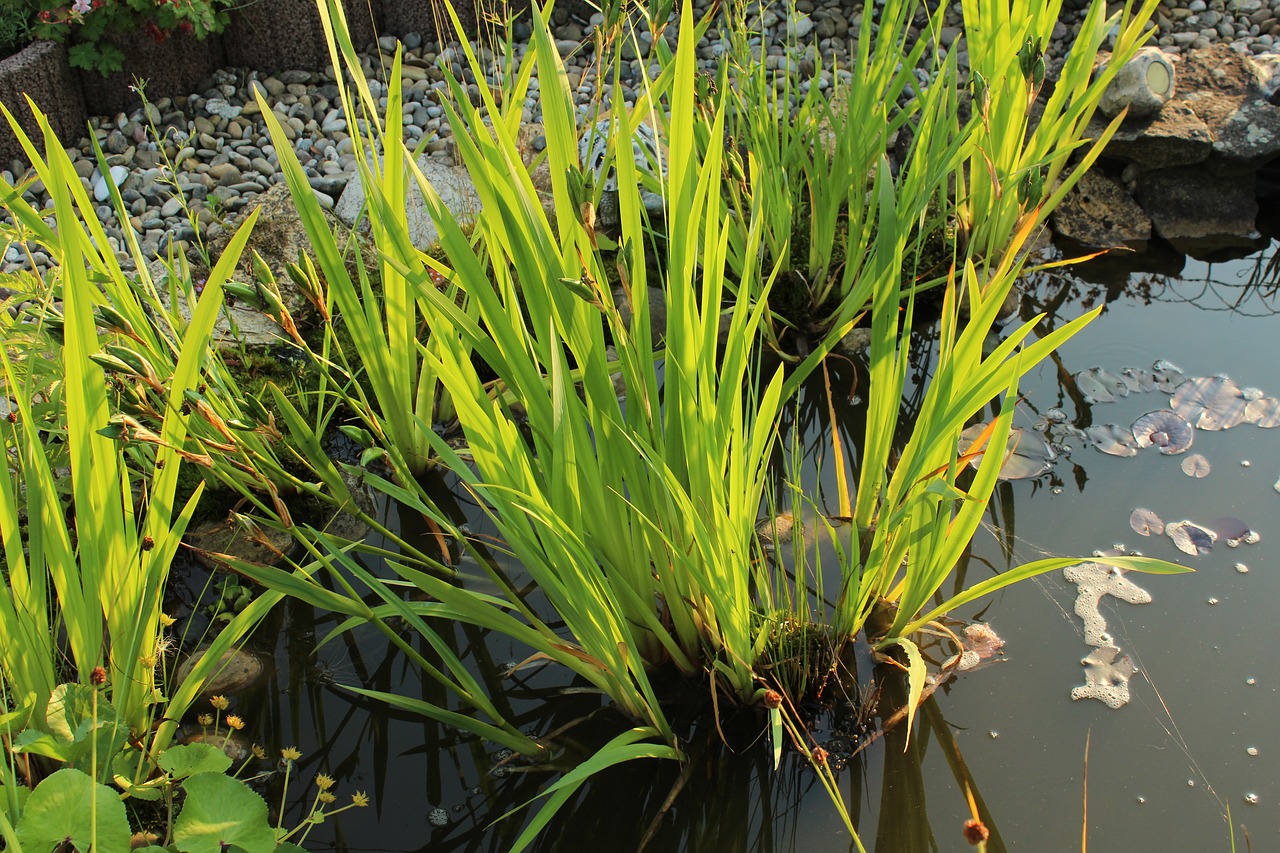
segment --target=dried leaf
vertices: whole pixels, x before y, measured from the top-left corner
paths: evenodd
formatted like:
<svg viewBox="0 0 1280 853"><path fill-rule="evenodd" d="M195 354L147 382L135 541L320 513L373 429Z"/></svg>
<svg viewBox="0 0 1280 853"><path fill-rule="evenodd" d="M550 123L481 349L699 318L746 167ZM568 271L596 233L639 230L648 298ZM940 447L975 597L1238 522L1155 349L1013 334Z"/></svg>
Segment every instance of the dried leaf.
<svg viewBox="0 0 1280 853"><path fill-rule="evenodd" d="M1163 520L1150 509L1138 508L1131 513L1130 520L1130 525L1134 531L1144 536L1161 535L1164 531L1165 526Z"/></svg>
<svg viewBox="0 0 1280 853"><path fill-rule="evenodd" d="M1087 440L1097 449L1109 455L1124 457L1131 457L1137 455L1138 449L1132 431L1114 424L1103 424L1088 427L1084 432Z"/></svg>
<svg viewBox="0 0 1280 853"><path fill-rule="evenodd" d="M1280 400L1268 396L1248 402L1246 406L1244 420L1263 428L1272 428L1280 426Z"/></svg>
<svg viewBox="0 0 1280 853"><path fill-rule="evenodd" d="M1163 409L1147 413L1136 420L1131 428L1139 447L1158 447L1161 453L1167 455L1176 455L1184 452L1192 445L1194 430L1186 420L1171 410Z"/></svg>
<svg viewBox="0 0 1280 853"><path fill-rule="evenodd" d="M1248 402L1239 387L1231 380L1224 376L1189 378L1177 388L1173 396L1171 406L1174 411L1196 427L1213 431L1227 429L1243 422Z"/></svg>
<svg viewBox="0 0 1280 853"><path fill-rule="evenodd" d="M1197 556L1211 551L1214 543L1218 537L1213 531L1189 521L1185 520L1166 525L1165 532L1173 541L1176 547L1183 552L1193 556Z"/></svg>
<svg viewBox="0 0 1280 853"><path fill-rule="evenodd" d="M1180 466L1183 472L1189 476L1196 478L1205 478L1211 471L1211 466L1208 460L1202 455L1197 453L1186 457L1182 462Z"/></svg>

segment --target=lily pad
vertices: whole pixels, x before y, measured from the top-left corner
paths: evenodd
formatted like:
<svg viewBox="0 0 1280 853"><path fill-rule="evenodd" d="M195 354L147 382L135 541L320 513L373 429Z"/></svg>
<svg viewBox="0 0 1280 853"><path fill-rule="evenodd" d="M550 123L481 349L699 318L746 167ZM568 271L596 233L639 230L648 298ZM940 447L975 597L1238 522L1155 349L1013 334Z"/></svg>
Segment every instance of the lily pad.
<svg viewBox="0 0 1280 853"><path fill-rule="evenodd" d="M1198 453L1187 456L1181 463L1181 468L1184 473L1194 478L1203 478L1211 472L1211 466L1207 458Z"/></svg>
<svg viewBox="0 0 1280 853"><path fill-rule="evenodd" d="M1121 377L1100 367L1095 367L1075 374L1076 387L1089 403L1098 403L1113 402L1119 397L1127 396L1130 392L1127 382Z"/></svg>
<svg viewBox="0 0 1280 853"><path fill-rule="evenodd" d="M1119 647L1109 644L1098 647L1081 661L1085 669L1086 684L1072 689L1071 695L1073 700L1089 698L1096 699L1116 710L1129 702L1129 680L1139 671L1127 654L1121 657Z"/></svg>
<svg viewBox="0 0 1280 853"><path fill-rule="evenodd" d="M1147 413L1134 422L1132 430L1139 447L1158 447L1161 453L1167 455L1176 455L1184 452L1192 445L1194 430L1187 421L1171 410L1164 409Z"/></svg>
<svg viewBox="0 0 1280 853"><path fill-rule="evenodd" d="M1138 508L1131 513L1130 520L1130 525L1134 531L1144 536L1161 535L1164 531L1165 526L1163 520L1150 509Z"/></svg>
<svg viewBox="0 0 1280 853"><path fill-rule="evenodd" d="M1189 521L1185 520L1166 525L1165 532L1173 541L1176 547L1183 552L1193 556L1205 554L1212 550L1213 545L1219 536L1213 531Z"/></svg>
<svg viewBox="0 0 1280 853"><path fill-rule="evenodd" d="M1243 422L1248 403L1239 387L1229 378L1222 376L1189 378L1177 388L1173 395L1171 408L1196 427L1212 431L1228 429Z"/></svg>
<svg viewBox="0 0 1280 853"><path fill-rule="evenodd" d="M1270 397L1264 397L1248 402L1246 406L1244 420L1263 428L1272 428L1280 426L1280 400Z"/></svg>
<svg viewBox="0 0 1280 853"><path fill-rule="evenodd" d="M1176 388L1184 382L1185 376L1182 370L1171 362L1162 359L1155 362L1153 366L1153 376L1155 387L1165 393L1173 393Z"/></svg>
<svg viewBox="0 0 1280 853"><path fill-rule="evenodd" d="M1052 469L1057 453L1038 432L1014 426L1010 431L1008 447L999 475L999 479L1012 480L1034 478ZM962 449L972 446L986 427L985 423L971 425L962 432L960 445ZM970 466L977 469L984 455L979 453L970 460Z"/></svg>
<svg viewBox="0 0 1280 853"><path fill-rule="evenodd" d="M1131 393L1149 392L1155 389L1155 378L1151 371L1140 368L1125 367L1120 372L1120 377L1127 385Z"/></svg>
<svg viewBox="0 0 1280 853"><path fill-rule="evenodd" d="M1114 424L1102 424L1088 427L1084 432L1087 440L1098 450L1109 455L1124 457L1131 457L1137 455L1138 449L1132 431Z"/></svg>

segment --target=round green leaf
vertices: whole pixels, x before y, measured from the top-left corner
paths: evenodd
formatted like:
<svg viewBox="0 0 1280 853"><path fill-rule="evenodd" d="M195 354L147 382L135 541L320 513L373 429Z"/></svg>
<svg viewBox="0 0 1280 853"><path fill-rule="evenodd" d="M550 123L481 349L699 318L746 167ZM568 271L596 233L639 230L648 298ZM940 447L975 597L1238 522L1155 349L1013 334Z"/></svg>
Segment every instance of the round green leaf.
<svg viewBox="0 0 1280 853"><path fill-rule="evenodd" d="M24 849L32 851L47 851L69 839L76 850L129 850L130 829L124 806L117 794L107 787L96 783L86 774L79 770L64 768L44 779L30 795L16 828L17 835ZM92 813L96 805L96 836L95 840Z"/></svg>
<svg viewBox="0 0 1280 853"><path fill-rule="evenodd" d="M174 840L180 853L220 853L232 844L250 853L272 853L276 847L276 831L268 824L268 811L265 801L241 782L221 773L204 772L193 775L182 784L188 796L174 828Z"/></svg>
<svg viewBox="0 0 1280 853"><path fill-rule="evenodd" d="M211 744L198 742L190 744L172 746L165 750L158 759L158 765L176 781L202 772L224 773L230 768L232 762L223 750Z"/></svg>

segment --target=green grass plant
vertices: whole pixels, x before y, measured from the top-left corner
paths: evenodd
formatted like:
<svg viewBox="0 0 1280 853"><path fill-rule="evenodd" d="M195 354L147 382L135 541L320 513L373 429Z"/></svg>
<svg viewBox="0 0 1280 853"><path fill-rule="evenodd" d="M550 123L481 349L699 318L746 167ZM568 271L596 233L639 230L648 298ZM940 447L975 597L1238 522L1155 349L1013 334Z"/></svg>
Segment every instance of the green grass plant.
<svg viewBox="0 0 1280 853"><path fill-rule="evenodd" d="M579 151L573 96L543 10L535 9L531 50L498 97L483 86L476 106L455 76L444 109L483 208L465 230L420 172L397 127L380 126L336 0L319 3L335 67L344 62L353 80L343 99L372 130L359 146L382 154L362 164L383 292L345 271L337 242L272 116L267 118L338 315L348 324L361 367L322 357L333 390L357 413L371 445L361 465L334 462L282 390L272 395L322 491L341 504L349 494L348 477L360 478L470 553L481 576L414 549L393 535L382 557L395 578L378 578L356 557L356 546L299 524L309 557L292 571L236 565L259 583L347 617L338 631L372 623L464 708L355 689L493 740L543 762L555 748L518 731L432 622L443 618L508 636L528 647L531 662L553 662L610 698L635 725L548 788L549 803L514 844L520 850L596 768L642 757L679 758L680 751L651 675L660 666L706 682L716 703L762 703L774 684L758 665L783 625L827 625L840 643L852 641L878 606L892 607L884 632L870 638L883 651L898 648L908 672L907 729L924 689L925 662L911 635L946 610L1067 561L1039 561L962 590L940 606L934 599L981 522L1002 461L1019 378L1090 320L1090 315L1032 342L1036 320L1016 327L988 352L997 313L1023 267L1019 251L1059 195L1027 196L1008 219L947 259L936 364L910 424L900 423L919 279L933 265L926 239L955 214L973 216L981 199L972 190L953 203L949 190L984 152L984 117L962 122L954 54L901 115L884 104L908 82L898 64L905 46L894 6L881 44L862 46L845 127L856 125L858 108L872 113L870 142L805 175L823 179L822 233L843 215L852 217L845 260L815 352L788 368L763 356L770 291L776 286L793 228L764 172L800 156L804 145L765 147L747 171L764 189L726 198L723 183L730 101L699 105L694 50L699 29L686 2L674 53L656 39L659 74L644 83L634 111L614 110L607 135L618 184L619 235L598 234ZM811 597L804 581L779 578L756 533L769 488L782 408L855 321L871 330L869 403L856 487L842 492L841 514L853 523L828 532L843 551L843 587ZM497 528L496 559L433 504L417 476L431 459L449 471ZM537 63L552 199L544 208L520 149L520 112ZM644 180L664 198L663 234L655 239L645 216L630 139L642 119L664 133L663 165ZM417 182L440 234L438 261L410 246L402 211L408 179ZM1002 401L975 472L959 445L960 432L993 400ZM787 735L820 765L797 716L769 700L775 762ZM649 286L660 291L666 320L664 348L652 346ZM457 447L432 429L443 404L458 418L466 444ZM899 174L891 170L883 144L909 122L910 138ZM1123 568L1172 572L1178 567L1145 558L1113 558ZM782 104L757 91L732 121L743 120L755 105L782 115ZM391 630L393 616L427 644L430 657ZM1003 32L1005 51L1015 56L1026 27ZM477 80L484 70L465 38L461 48ZM393 103L400 86L398 57L390 73ZM645 263L646 243L660 255L655 267ZM772 131L767 123L751 131L762 140ZM828 767L823 782L839 798Z"/></svg>
<svg viewBox="0 0 1280 853"><path fill-rule="evenodd" d="M13 402L3 441L12 464L0 479L0 516L6 560L5 584L0 585L0 656L8 689L16 704L29 709L35 726L43 727L45 704L55 685L70 675L85 683L96 666L106 668L110 700L124 729L156 749L163 748L218 658L209 655L184 683L164 693L161 612L168 570L203 489L199 486L181 502L176 499L182 464L209 465L204 454L186 449L197 424L210 424L190 403L190 394L200 385L214 323L222 306L222 286L231 274L253 226L252 218L242 226L213 272L188 322L175 312L149 311L110 250L99 220L79 178L43 114L32 107L43 133L44 157L5 111L55 203L56 229L49 226L8 186L0 186L3 204L59 263L50 283L61 300L62 313L47 312L40 321L51 335L50 354L62 370L51 386L47 372L30 369L34 354L1 353L6 393ZM112 394L111 374L128 376L155 411L155 430L112 408L126 392ZM219 639L226 647L240 639L280 596L267 594L232 621ZM49 435L63 439L67 474L55 469ZM157 315L174 324L161 329L148 318ZM60 401L60 410L46 405L51 398ZM58 484L69 479L69 493ZM149 732L164 717L153 738Z"/></svg>

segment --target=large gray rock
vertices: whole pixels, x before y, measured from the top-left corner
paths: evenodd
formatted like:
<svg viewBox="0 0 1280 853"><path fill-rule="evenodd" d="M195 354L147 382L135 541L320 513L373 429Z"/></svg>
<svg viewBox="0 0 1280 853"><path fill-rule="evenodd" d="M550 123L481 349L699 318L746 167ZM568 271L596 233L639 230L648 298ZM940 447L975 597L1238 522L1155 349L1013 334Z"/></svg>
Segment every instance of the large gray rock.
<svg viewBox="0 0 1280 853"><path fill-rule="evenodd" d="M1268 102L1253 65L1243 56L1224 44L1188 53L1179 70L1179 79L1185 94L1181 97L1208 127L1214 137L1212 151L1206 162L1207 167L1218 174L1251 172L1280 155L1280 109Z"/></svg>
<svg viewBox="0 0 1280 853"><path fill-rule="evenodd" d="M1087 172L1054 212L1052 224L1057 234L1068 239L1083 248L1092 250L1122 247L1143 251L1151 235L1152 221L1120 184L1097 172Z"/></svg>
<svg viewBox="0 0 1280 853"><path fill-rule="evenodd" d="M1138 179L1136 198L1151 218L1155 231L1178 250L1191 255L1199 255L1226 248L1251 245L1256 237L1255 225L1258 212L1255 176L1251 174L1220 176L1197 166L1144 173Z"/></svg>
<svg viewBox="0 0 1280 853"><path fill-rule="evenodd" d="M418 159L417 164L426 179L460 223L472 222L481 209L481 202L466 168L425 154ZM411 179L405 214L411 241L416 248L424 250L436 242L439 236L438 230L427 210L424 198L415 179ZM355 225L365 205L365 195L362 181L358 173L348 183L333 211L336 217L349 226Z"/></svg>
<svg viewBox="0 0 1280 853"><path fill-rule="evenodd" d="M1145 171L1197 164L1205 161L1213 151L1214 135L1186 101L1175 100L1164 107L1157 115L1135 121L1126 120L1119 127L1106 148L1106 156L1125 160ZM1095 118L1085 134L1095 137L1103 131L1106 124Z"/></svg>
<svg viewBox="0 0 1280 853"><path fill-rule="evenodd" d="M1101 97L1098 108L1105 116L1114 117L1127 107L1129 117L1140 118L1155 115L1174 94L1175 86L1175 71L1171 60L1160 48L1147 46L1138 50L1134 57L1119 70Z"/></svg>

